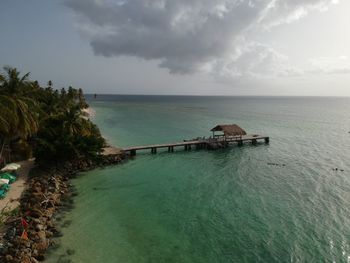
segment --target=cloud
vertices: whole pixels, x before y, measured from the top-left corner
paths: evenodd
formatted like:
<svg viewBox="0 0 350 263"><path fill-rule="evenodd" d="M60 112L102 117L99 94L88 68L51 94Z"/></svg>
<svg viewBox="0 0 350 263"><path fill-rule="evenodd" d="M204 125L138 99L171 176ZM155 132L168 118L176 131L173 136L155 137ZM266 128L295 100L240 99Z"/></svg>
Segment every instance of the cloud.
<svg viewBox="0 0 350 263"><path fill-rule="evenodd" d="M309 59L310 69L307 70L306 73L315 74L349 74L350 72L350 60L347 56L343 55L342 56L334 57L321 57Z"/></svg>
<svg viewBox="0 0 350 263"><path fill-rule="evenodd" d="M75 12L79 29L90 42L95 54L107 57L116 56L132 56L150 60L158 60L160 67L167 68L172 73L186 74L197 72L203 72L233 78L239 78L243 76L284 75L293 72L286 64L286 57L273 49L252 39L246 39L246 33L253 28L270 28L285 23L290 23L301 18L314 10L324 10L337 1L333 0L65 0L65 4Z"/></svg>
<svg viewBox="0 0 350 263"><path fill-rule="evenodd" d="M287 23L288 24L296 21L306 16L309 12L316 11L324 11L328 10L329 6L333 4L336 4L340 1L336 0L272 0L267 4L265 8L262 12L259 21L265 28L269 28L283 24Z"/></svg>
<svg viewBox="0 0 350 263"><path fill-rule="evenodd" d="M212 74L220 81L225 81L229 82L234 79L249 78L262 78L273 77L288 76L297 74L296 70L289 65L288 57L278 52L272 48L257 42L247 42L241 39L241 43L236 43L235 51L232 53L230 57L220 58L213 61L207 65L207 72Z"/></svg>

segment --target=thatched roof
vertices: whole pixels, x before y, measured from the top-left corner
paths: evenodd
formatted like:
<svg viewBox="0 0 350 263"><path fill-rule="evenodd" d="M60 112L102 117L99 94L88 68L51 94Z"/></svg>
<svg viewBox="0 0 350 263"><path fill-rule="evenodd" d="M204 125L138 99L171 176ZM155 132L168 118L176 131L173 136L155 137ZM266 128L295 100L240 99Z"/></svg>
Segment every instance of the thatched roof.
<svg viewBox="0 0 350 263"><path fill-rule="evenodd" d="M225 136L230 136L245 135L247 134L245 130L242 129L242 128L235 124L231 124L227 125L227 124L225 125L218 125L210 130L213 131L221 131L223 132Z"/></svg>

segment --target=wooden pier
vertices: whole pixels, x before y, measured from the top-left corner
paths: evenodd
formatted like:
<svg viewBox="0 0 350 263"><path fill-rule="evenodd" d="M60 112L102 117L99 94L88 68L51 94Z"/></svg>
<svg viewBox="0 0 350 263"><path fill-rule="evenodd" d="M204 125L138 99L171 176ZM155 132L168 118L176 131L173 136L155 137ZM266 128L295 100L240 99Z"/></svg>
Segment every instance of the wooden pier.
<svg viewBox="0 0 350 263"><path fill-rule="evenodd" d="M187 141L173 143L159 144L148 145L140 146L136 146L124 148L121 150L132 155L130 156L135 156L137 151L146 150L151 150L151 153L156 154L158 149L167 148L169 152L174 152L174 148L183 147L184 150L191 150L192 148L199 149L213 149L224 148L234 144L241 146L245 143L250 143L254 145L258 144L258 142L265 142L267 145L269 142L269 136L253 135L243 135L239 136L215 136L211 138L196 139Z"/></svg>

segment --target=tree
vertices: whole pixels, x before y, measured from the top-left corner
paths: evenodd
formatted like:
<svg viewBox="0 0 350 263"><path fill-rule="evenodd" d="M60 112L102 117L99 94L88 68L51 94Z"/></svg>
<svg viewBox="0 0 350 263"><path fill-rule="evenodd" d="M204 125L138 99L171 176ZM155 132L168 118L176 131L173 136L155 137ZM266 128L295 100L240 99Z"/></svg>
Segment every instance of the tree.
<svg viewBox="0 0 350 263"><path fill-rule="evenodd" d="M63 88L60 90L54 89L52 81L48 82L46 87L41 87L38 81L29 81L29 73L22 75L15 68L5 67L4 74L0 74L0 156L3 156L3 152L5 145L14 148L14 144L23 145L33 148L34 154L38 163L48 163L54 161L58 162L80 158L93 158L102 151L105 142L100 133L98 127L85 117L82 110L88 106L81 89L75 89L70 86L67 90Z"/></svg>
<svg viewBox="0 0 350 263"><path fill-rule="evenodd" d="M6 66L4 69L6 75L1 75L0 82L0 131L1 145L0 157L3 153L4 146L13 140L19 138L26 139L36 133L39 127L38 112L36 101L28 97L25 94L31 83L28 81L29 73L26 74L20 77L20 72L15 69Z"/></svg>

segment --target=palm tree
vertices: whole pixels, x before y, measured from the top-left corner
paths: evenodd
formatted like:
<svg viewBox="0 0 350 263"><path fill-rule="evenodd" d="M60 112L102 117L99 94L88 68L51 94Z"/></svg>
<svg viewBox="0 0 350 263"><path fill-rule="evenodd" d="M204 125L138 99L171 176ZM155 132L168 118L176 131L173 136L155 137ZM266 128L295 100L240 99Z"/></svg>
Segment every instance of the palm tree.
<svg viewBox="0 0 350 263"><path fill-rule="evenodd" d="M0 153L1 157L5 145L14 139L21 138L25 139L28 137L33 135L39 128L38 115L38 108L36 102L32 99L24 95L25 94L30 83L28 80L29 72L21 77L20 78L20 73L15 69L8 67L4 67L6 75L7 76L1 75L0 80L0 135L2 142Z"/></svg>
<svg viewBox="0 0 350 263"><path fill-rule="evenodd" d="M62 117L63 117L64 122L63 123L63 127L66 132L71 135L78 135L85 136L90 135L90 131L89 122L85 119L84 119L81 111L79 105L77 105L73 106L64 112Z"/></svg>
<svg viewBox="0 0 350 263"><path fill-rule="evenodd" d="M2 74L1 85L1 92L3 92L7 94L20 94L24 92L25 91L24 87L30 84L29 77L30 73L27 73L20 77L20 73L17 69L9 67L4 67L4 70L6 74L4 77Z"/></svg>

